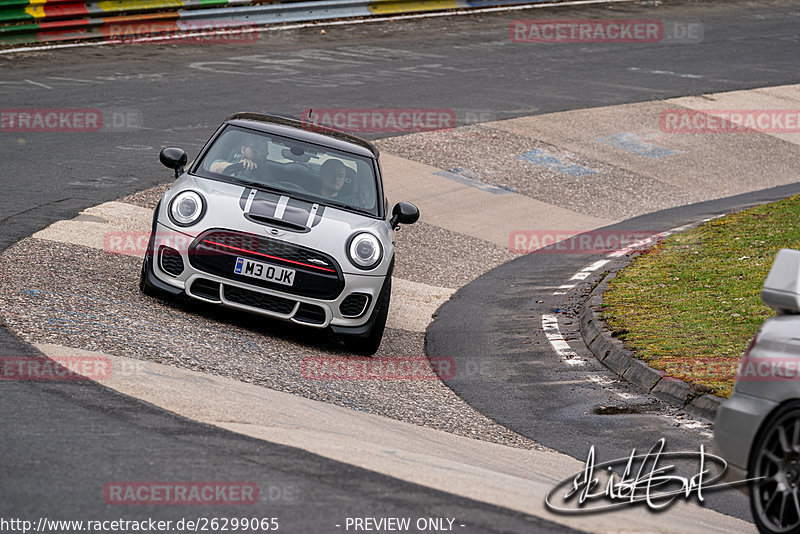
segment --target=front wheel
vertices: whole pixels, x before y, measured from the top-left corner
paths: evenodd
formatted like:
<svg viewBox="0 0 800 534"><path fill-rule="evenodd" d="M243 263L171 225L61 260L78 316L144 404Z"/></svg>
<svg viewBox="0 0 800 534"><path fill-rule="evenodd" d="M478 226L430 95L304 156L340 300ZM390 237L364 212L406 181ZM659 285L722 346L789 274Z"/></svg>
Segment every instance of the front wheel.
<svg viewBox="0 0 800 534"><path fill-rule="evenodd" d="M375 354L379 349L387 320L391 294L391 278L388 278L378 298L373 312L375 319L373 326L366 335L357 337L353 336L345 338L345 343L348 349L352 352L360 355L371 356Z"/></svg>
<svg viewBox="0 0 800 534"><path fill-rule="evenodd" d="M748 477L757 479L750 482L750 503L753 517L761 534L794 533L800 532L800 401L793 401L781 407L765 424L757 439L749 461Z"/></svg>

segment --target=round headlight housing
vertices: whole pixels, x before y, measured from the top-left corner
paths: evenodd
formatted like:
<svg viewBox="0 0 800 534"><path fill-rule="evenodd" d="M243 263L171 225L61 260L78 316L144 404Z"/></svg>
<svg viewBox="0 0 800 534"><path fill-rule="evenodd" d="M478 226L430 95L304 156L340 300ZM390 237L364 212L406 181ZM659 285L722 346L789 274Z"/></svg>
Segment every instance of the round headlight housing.
<svg viewBox="0 0 800 534"><path fill-rule="evenodd" d="M183 191L175 196L171 202L168 210L170 218L174 224L184 227L193 225L201 219L205 211L205 204L201 195L193 191Z"/></svg>
<svg viewBox="0 0 800 534"><path fill-rule="evenodd" d="M351 238L347 249L349 258L352 264L358 268L366 270L372 269L378 265L382 258L382 248L380 242L377 237L370 233L360 233Z"/></svg>

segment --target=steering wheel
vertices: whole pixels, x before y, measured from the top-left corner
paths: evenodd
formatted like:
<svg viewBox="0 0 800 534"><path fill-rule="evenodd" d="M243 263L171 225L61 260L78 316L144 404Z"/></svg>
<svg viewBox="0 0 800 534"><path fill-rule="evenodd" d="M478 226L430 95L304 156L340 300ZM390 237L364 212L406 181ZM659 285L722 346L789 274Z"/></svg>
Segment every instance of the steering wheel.
<svg viewBox="0 0 800 534"><path fill-rule="evenodd" d="M228 166L222 172L223 175L231 176L236 177L242 177L246 178L251 179L255 178L255 174L253 171L256 169L246 169L243 163L239 162Z"/></svg>

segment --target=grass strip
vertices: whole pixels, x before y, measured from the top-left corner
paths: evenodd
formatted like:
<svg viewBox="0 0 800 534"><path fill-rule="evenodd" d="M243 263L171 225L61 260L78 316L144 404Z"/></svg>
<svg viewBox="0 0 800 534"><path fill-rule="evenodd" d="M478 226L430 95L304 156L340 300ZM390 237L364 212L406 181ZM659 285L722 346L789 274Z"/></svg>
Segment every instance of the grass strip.
<svg viewBox="0 0 800 534"><path fill-rule="evenodd" d="M731 394L737 367L743 352L763 321L774 313L761 302L760 292L775 256L781 248L800 248L800 194L783 200L731 214L670 238L640 255L612 281L604 296L603 315L612 330L638 358L653 368L692 384L697 390L727 397Z"/></svg>

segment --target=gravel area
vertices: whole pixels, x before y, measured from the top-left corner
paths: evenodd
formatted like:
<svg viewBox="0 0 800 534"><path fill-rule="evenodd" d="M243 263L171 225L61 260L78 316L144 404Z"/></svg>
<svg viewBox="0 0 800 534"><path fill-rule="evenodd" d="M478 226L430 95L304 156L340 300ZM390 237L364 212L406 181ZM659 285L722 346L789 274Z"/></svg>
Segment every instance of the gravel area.
<svg viewBox="0 0 800 534"><path fill-rule="evenodd" d="M600 218L625 219L652 211L649 206L658 205L663 208L691 203L698 199L676 187L599 161L563 151L551 145L531 138L481 124L462 127L447 131L427 132L383 139L377 142L380 149L403 157L464 175L490 185L513 188L516 192L550 204ZM556 157L566 167L577 165L596 171L580 175L561 172L523 160L518 157L533 150L541 150Z"/></svg>
<svg viewBox="0 0 800 534"><path fill-rule="evenodd" d="M120 202L132 204L144 208L154 209L165 192L172 186L174 182L168 182L133 194L119 199L118 201Z"/></svg>
<svg viewBox="0 0 800 534"><path fill-rule="evenodd" d="M289 393L460 435L519 448L544 448L534 442L508 430L475 411L438 380L322 380L303 377L301 366L305 358L345 357L349 360L367 360L344 355L333 341L315 331L219 307L161 301L141 295L137 285L141 260L135 257L109 254L90 248L27 238L6 250L0 258L0 275L3 281L0 297L0 316L11 330L29 343L51 343L165 364L233 378ZM423 334L387 329L378 358L424 357ZM426 236L422 226L415 238L437 241L438 235Z"/></svg>
<svg viewBox="0 0 800 534"><path fill-rule="evenodd" d="M517 257L510 249L426 223L418 222L412 225L404 226L395 233L397 252L394 276L431 285L458 289L493 268Z"/></svg>

